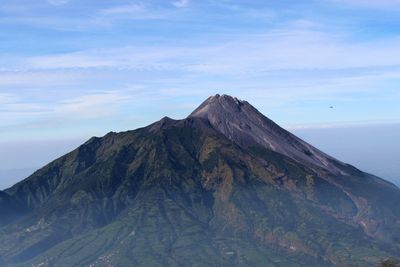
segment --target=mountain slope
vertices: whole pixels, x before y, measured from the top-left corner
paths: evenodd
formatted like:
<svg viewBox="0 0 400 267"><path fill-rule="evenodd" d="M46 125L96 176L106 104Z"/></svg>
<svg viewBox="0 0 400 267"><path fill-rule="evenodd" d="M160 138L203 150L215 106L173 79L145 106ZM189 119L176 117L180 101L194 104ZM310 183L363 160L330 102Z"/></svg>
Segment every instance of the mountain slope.
<svg viewBox="0 0 400 267"><path fill-rule="evenodd" d="M209 99L185 120L164 119L147 127L122 133L110 133L101 138L93 138L75 150L44 167L25 180L0 194L0 211L7 209L10 213L0 218L0 261L7 266L225 266L278 266L374 266L386 259L400 257L399 236L400 209L395 205L400 199L400 190L391 184L335 160L290 134L264 117L247 103L240 102L228 96L217 96ZM311 159L299 155L304 148L308 149ZM260 140L268 140L274 147L268 145ZM230 108L237 108L238 112L232 114ZM250 127L235 127L241 123Z"/></svg>
<svg viewBox="0 0 400 267"><path fill-rule="evenodd" d="M227 95L216 95L210 97L197 108L189 117L205 118L215 129L226 137L244 148L262 147L282 154L313 170L331 184L339 188L349 196L357 206L359 211L355 219L368 233L379 235L381 229L398 223L397 219L399 214L397 210L393 219L388 222L374 220L370 221L366 213L379 213L372 216L376 218L382 216L383 210L391 216L394 200L391 196L396 195L398 188L392 184L375 176L366 174L327 155L285 130L262 114L247 102ZM386 190L390 191L390 194L386 194ZM356 195L351 194L358 190Z"/></svg>
<svg viewBox="0 0 400 267"><path fill-rule="evenodd" d="M341 163L320 151L283 129L262 114L247 102L225 95L216 95L210 97L193 112L189 117L195 117L204 118L208 120L212 126L231 140L245 147L255 145L260 145L268 149L290 157L298 162L308 166L316 166L327 170L335 174L344 174L342 170L335 165L332 161L336 161L339 165Z"/></svg>

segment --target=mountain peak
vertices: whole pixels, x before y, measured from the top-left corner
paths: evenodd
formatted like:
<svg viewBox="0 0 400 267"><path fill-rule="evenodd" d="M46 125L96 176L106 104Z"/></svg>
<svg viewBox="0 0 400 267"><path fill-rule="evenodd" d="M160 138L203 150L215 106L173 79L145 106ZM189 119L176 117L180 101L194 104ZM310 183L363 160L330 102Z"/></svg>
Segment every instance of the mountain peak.
<svg viewBox="0 0 400 267"><path fill-rule="evenodd" d="M269 150L280 153L297 161L313 169L316 167L324 169L335 174L344 174L333 162L341 163L340 162L320 151L284 129L261 113L254 107L246 101L225 94L221 95L217 94L208 98L196 109L189 115L189 118L200 118L208 120L212 127L224 135L232 141L244 147L258 146L260 145Z"/></svg>
<svg viewBox="0 0 400 267"><path fill-rule="evenodd" d="M218 115L216 114L222 115L228 112L240 112L242 105L250 105L245 101L243 101L235 97L228 95L224 94L220 95L219 93L215 95L208 98L196 109L188 117L196 117L207 118L210 114Z"/></svg>

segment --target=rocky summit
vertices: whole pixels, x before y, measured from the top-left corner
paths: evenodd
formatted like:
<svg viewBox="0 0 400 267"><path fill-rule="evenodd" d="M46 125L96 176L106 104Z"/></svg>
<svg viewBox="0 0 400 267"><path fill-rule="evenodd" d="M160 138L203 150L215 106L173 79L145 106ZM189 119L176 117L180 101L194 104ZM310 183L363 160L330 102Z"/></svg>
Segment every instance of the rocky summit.
<svg viewBox="0 0 400 267"><path fill-rule="evenodd" d="M209 98L184 120L174 120L166 117L146 127L121 133L110 133L100 138L94 137L73 151L43 167L24 180L0 193L0 266L267 266L376 266L395 263L400 254L400 189L385 180L363 172L324 153L285 130L263 115L247 102L225 95L216 95Z"/></svg>

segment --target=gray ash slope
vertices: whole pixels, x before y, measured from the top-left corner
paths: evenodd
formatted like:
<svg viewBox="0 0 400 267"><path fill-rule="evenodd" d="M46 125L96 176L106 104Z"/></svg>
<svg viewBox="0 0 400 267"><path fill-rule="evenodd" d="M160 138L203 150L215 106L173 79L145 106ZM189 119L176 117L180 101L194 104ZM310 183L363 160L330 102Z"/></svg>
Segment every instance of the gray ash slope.
<svg viewBox="0 0 400 267"><path fill-rule="evenodd" d="M268 149L279 153L294 159L300 163L310 167L317 166L335 174L344 174L343 171L336 166L344 164L320 151L282 128L271 120L266 117L246 101L242 101L227 95L216 95L210 97L193 112L189 117L195 117L204 118L208 120L212 126L231 140L245 147L260 145Z"/></svg>
<svg viewBox="0 0 400 267"><path fill-rule="evenodd" d="M345 174L344 170L340 167L344 167L345 164L324 153L282 128L271 120L266 117L246 101L243 101L228 95L217 95L210 97L197 108L189 117L195 117L207 119L213 127L215 129L223 134L232 141L245 147L261 145L267 149L282 154L291 158L302 164L311 168L319 167L333 174Z"/></svg>
<svg viewBox="0 0 400 267"><path fill-rule="evenodd" d="M264 116L248 103L226 95L216 95L208 99L187 118L180 120L165 118L144 128L120 133L110 133L100 138L92 138L75 150L45 166L23 181L0 193L0 266L376 266L385 259L400 257L400 190L390 183L332 158L288 132Z"/></svg>
<svg viewBox="0 0 400 267"><path fill-rule="evenodd" d="M227 95L218 95L211 96L190 114L188 118L202 118L207 120L212 126L215 129L229 139L245 148L256 146L261 146L267 149L286 156L297 162L318 172L322 175L350 175L346 171L350 166L321 151L284 129L261 113L254 107L246 101ZM377 177L371 176L376 182L385 184L390 186L394 186L393 184Z"/></svg>

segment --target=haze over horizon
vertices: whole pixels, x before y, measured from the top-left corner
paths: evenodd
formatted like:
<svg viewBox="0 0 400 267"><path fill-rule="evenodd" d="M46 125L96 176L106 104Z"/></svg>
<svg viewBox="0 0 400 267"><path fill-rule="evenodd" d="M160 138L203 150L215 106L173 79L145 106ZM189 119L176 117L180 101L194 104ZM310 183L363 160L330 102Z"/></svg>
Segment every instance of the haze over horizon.
<svg viewBox="0 0 400 267"><path fill-rule="evenodd" d="M26 170L38 167L71 149L90 136L101 136L108 132L134 129L164 117L183 118L208 96L218 93L225 93L247 100L264 114L284 127L298 132L309 142L343 161L347 161L366 171L375 171L393 181L400 176L400 168L393 168L397 153L400 118L400 92L398 86L400 78L400 2L396 0L368 1L364 0L284 1L236 1L152 0L148 1L120 0L110 2L63 0L15 1L5 0L0 5L1 22L0 65L0 158L4 159L0 171L15 169ZM35 154L31 152L41 149L43 140L53 144Z"/></svg>

